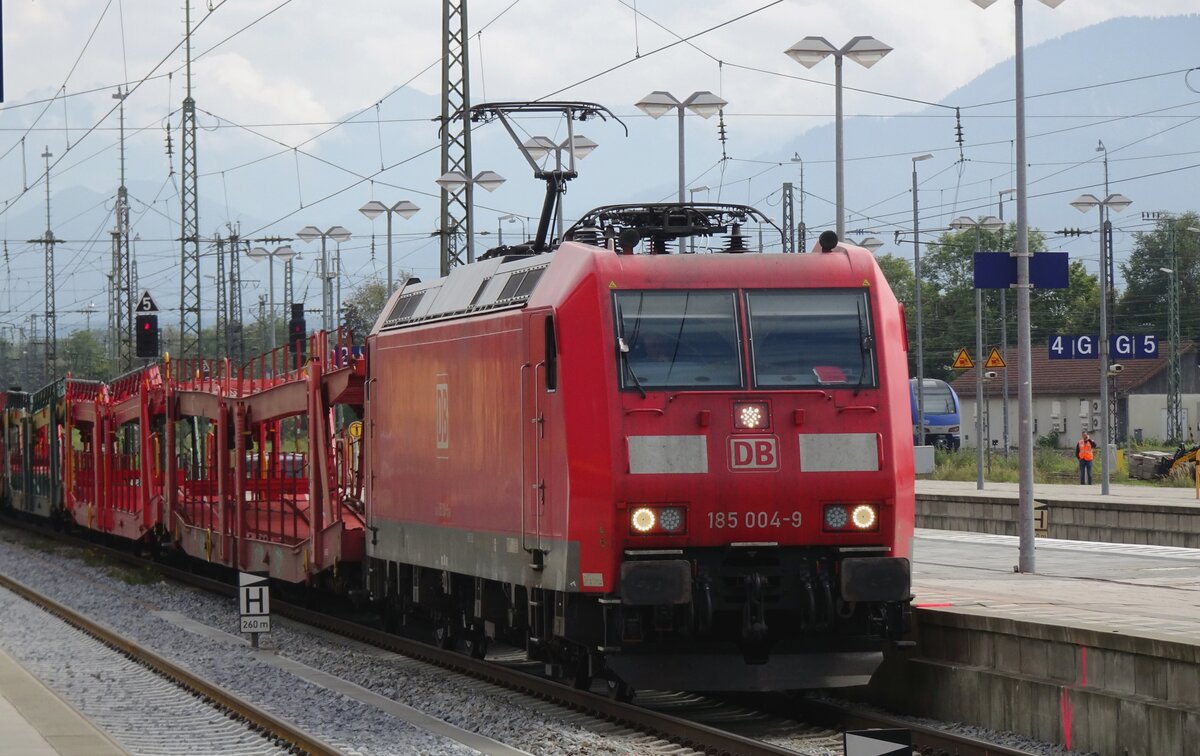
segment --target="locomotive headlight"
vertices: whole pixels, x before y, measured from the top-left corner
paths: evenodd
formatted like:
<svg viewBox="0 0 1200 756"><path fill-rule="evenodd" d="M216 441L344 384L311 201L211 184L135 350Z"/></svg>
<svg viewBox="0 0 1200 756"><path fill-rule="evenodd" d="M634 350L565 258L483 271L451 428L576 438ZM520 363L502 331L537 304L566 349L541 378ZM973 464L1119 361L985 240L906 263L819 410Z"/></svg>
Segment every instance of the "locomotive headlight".
<svg viewBox="0 0 1200 756"><path fill-rule="evenodd" d="M766 402L735 402L733 406L734 424L735 429L750 430L760 430L768 428L770 424L769 409Z"/></svg>
<svg viewBox="0 0 1200 756"><path fill-rule="evenodd" d="M874 528L878 522L878 518L876 510L874 506L866 504L860 504L853 509L851 519L855 527L861 530L869 530Z"/></svg>
<svg viewBox="0 0 1200 756"><path fill-rule="evenodd" d="M668 506L639 506L630 513L630 530L633 535L678 535L686 532L686 507L678 505Z"/></svg>
<svg viewBox="0 0 1200 756"><path fill-rule="evenodd" d="M658 510L658 518L660 529L666 532L673 533L677 533L683 530L684 521L683 510L682 508L671 507Z"/></svg>
<svg viewBox="0 0 1200 756"><path fill-rule="evenodd" d="M636 532L643 533L647 533L654 529L657 519L653 510L646 507L642 507L633 511L630 522L632 527Z"/></svg>
<svg viewBox="0 0 1200 756"><path fill-rule="evenodd" d="M825 507L824 516L824 520L828 529L835 530L840 530L844 528L849 521L849 514L845 506L841 505L830 505Z"/></svg>

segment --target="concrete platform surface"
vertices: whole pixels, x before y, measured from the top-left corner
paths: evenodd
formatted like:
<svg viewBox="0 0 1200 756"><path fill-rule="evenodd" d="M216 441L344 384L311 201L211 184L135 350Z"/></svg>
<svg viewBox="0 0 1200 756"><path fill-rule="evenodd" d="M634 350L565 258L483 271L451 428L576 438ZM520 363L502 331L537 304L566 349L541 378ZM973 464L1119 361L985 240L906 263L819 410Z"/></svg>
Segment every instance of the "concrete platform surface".
<svg viewBox="0 0 1200 756"><path fill-rule="evenodd" d="M0 649L0 753L28 756L120 756L127 754L89 720L44 685L4 652Z"/></svg>
<svg viewBox="0 0 1200 756"><path fill-rule="evenodd" d="M1072 501L1118 502L1132 504L1188 506L1200 509L1200 503L1193 488L1160 487L1145 485L1111 484L1108 496L1101 495L1101 485L1097 477L1091 486L1072 484L1034 484L1034 500L1045 499ZM1019 496L1018 483L985 482L983 491L978 489L975 481L950 481L917 479L915 488L918 495L963 495L969 497L983 496L1015 499Z"/></svg>
<svg viewBox="0 0 1200 756"><path fill-rule="evenodd" d="M1038 538L1035 542L1035 572L1027 575L1014 572L1020 550L1016 536L918 529L914 545L913 583L917 606L941 606L962 612L1061 625L1070 625L1146 638L1200 645L1200 550L1149 545L1097 543Z"/></svg>

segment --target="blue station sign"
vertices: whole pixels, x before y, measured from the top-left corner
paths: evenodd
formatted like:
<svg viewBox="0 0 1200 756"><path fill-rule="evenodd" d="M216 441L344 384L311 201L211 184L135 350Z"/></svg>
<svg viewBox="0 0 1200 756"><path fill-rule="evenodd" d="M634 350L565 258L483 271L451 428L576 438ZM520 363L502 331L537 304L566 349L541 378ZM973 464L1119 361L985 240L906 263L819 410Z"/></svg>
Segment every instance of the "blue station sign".
<svg viewBox="0 0 1200 756"><path fill-rule="evenodd" d="M1109 334L1109 359L1152 359L1159 356L1159 344L1157 336L1150 334ZM1073 359L1099 359L1099 337L1092 335L1052 335L1048 341L1048 355L1050 360Z"/></svg>

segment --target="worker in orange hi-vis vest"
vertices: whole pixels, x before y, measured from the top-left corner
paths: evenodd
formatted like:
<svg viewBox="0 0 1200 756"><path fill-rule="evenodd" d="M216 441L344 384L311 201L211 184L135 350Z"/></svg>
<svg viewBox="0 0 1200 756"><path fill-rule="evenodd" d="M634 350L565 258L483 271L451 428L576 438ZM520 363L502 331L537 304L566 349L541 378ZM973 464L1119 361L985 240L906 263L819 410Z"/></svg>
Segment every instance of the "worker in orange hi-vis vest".
<svg viewBox="0 0 1200 756"><path fill-rule="evenodd" d="M1075 446L1075 455L1079 462L1080 480L1080 485L1088 485L1092 484L1092 471L1094 452L1097 444L1090 438L1088 433L1084 431L1080 439Z"/></svg>

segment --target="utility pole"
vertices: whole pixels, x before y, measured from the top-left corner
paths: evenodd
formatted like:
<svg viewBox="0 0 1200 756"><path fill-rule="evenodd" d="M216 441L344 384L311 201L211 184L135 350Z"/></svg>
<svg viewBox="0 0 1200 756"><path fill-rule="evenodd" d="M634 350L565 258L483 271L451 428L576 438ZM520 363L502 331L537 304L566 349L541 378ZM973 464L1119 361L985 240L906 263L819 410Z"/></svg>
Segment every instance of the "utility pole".
<svg viewBox="0 0 1200 756"><path fill-rule="evenodd" d="M443 0L442 108L441 117L441 176L453 171L460 171L468 180L464 186L453 192L442 186L440 194L440 275L446 276L451 267L475 261L471 244L473 236L473 195L471 147L471 120L465 110L470 107L467 24L467 0ZM465 251L459 248L459 233L465 227Z"/></svg>
<svg viewBox="0 0 1200 756"><path fill-rule="evenodd" d="M200 251L198 208L198 174L196 160L196 141L197 133L194 100L192 96L190 0L185 0L185 97L182 110L181 137L182 168L180 186L181 208L181 220L180 357L200 357L201 308Z"/></svg>
<svg viewBox="0 0 1200 756"><path fill-rule="evenodd" d="M62 240L56 239L51 229L51 220L49 159L52 155L47 146L41 155L45 161L46 211L46 229L44 235L38 239L29 240L29 243L41 243L44 249L45 271L45 313L44 368L46 377L53 376L55 372L56 354L55 268L54 259L54 246Z"/></svg>
<svg viewBox="0 0 1200 756"><path fill-rule="evenodd" d="M1181 374L1179 355L1180 348L1179 295L1181 273L1178 263L1175 222L1174 217L1168 217L1170 260L1171 273L1168 299L1169 307L1169 327L1168 331L1169 351L1167 408L1169 436L1171 444L1182 443L1184 439L1182 424L1182 410L1180 390Z"/></svg>
<svg viewBox="0 0 1200 756"><path fill-rule="evenodd" d="M804 191L804 162L797 151L791 161L799 164L800 172L799 195L799 223L797 229L797 251L803 253L808 251L807 240L807 230L805 220L804 204L805 200Z"/></svg>

